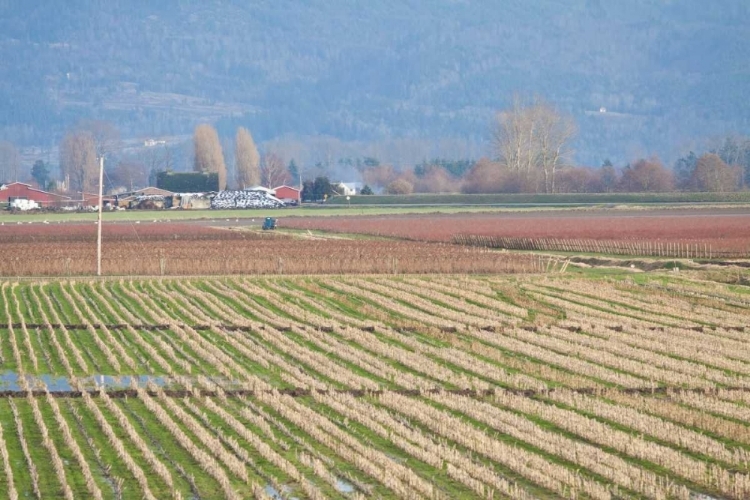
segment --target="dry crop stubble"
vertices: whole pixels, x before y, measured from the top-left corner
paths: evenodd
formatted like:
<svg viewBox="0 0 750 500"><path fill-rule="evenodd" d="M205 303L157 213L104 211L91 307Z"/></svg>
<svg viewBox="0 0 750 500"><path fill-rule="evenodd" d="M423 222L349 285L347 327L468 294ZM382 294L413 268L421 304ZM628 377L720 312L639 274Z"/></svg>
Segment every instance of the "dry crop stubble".
<svg viewBox="0 0 750 500"><path fill-rule="evenodd" d="M744 379L750 354L743 332L728 328L750 318L749 310L726 305L743 303L743 294L723 284L699 295L697 282L664 294L661 276L623 283L575 276L462 276L452 288L449 276L328 276L119 279L1 283L3 329L12 332L0 349L21 368L19 390L0 401L0 440L3 478L14 477L17 496L33 495L32 471L39 469L62 486L63 477L74 496L109 496L106 464L123 477L122 489L144 497L206 495L206 486L226 498L264 497L265 484L299 497L320 498L335 496L342 476L362 495L390 498L564 497L569 498L688 498L696 492L740 500L748 495L747 401ZM100 365L128 377L125 388L87 386ZM71 392L39 391L45 369L71 383ZM532 318L532 309L549 310L552 304L560 314ZM75 472L60 467L56 455L78 465ZM106 449L94 461L89 438ZM26 343L38 322L46 334ZM39 448L52 457L48 464L37 461ZM52 364L39 354L46 349L60 361ZM24 406L14 417L13 400ZM48 492L50 480L38 487Z"/></svg>

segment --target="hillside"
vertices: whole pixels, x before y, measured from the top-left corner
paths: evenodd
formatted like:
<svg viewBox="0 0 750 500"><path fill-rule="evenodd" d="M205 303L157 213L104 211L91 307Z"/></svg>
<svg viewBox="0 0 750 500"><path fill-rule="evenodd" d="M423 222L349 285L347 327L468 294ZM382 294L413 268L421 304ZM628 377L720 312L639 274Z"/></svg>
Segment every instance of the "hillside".
<svg viewBox="0 0 750 500"><path fill-rule="evenodd" d="M632 0L624 3L600 0L486 1L455 0L350 2L329 0L255 2L179 0L80 0L73 2L0 2L0 137L24 145L55 145L66 128L85 116L114 121L126 137L187 134L200 121L214 121L227 137L238 124L250 127L259 141L283 140L299 149L312 148L318 135L338 140L307 156L349 154L346 144L371 144L369 152L398 162L433 154L476 157L487 152L487 133L494 111L508 105L513 93L540 95L576 116L580 129L577 161L596 165L608 156L617 162L655 153L670 161L700 139L730 133L750 133L750 8L745 0L699 1Z"/></svg>

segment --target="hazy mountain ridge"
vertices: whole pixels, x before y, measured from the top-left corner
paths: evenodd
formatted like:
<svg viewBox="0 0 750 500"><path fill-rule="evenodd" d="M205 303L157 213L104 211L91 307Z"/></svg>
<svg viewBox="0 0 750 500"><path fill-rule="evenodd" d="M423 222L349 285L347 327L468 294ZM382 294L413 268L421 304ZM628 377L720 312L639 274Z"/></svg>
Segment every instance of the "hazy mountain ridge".
<svg viewBox="0 0 750 500"><path fill-rule="evenodd" d="M514 92L542 96L575 116L581 130L577 146L579 162L592 164L606 157L623 160L638 154L676 155L695 139L734 132L750 133L750 69L750 8L744 0L712 2L639 0L624 2L585 0L524 2L517 0L498 2L465 0L349 2L337 0L242 2L87 0L30 4L0 0L0 103L0 136L25 144L55 144L64 130L82 116L110 119L130 136L188 133L201 120L218 121L219 131L229 135L238 124L249 126L260 142L284 136L331 135L345 141L383 141L394 137L427 140L452 138L484 144L493 112L507 105ZM598 116L600 106L614 113Z"/></svg>

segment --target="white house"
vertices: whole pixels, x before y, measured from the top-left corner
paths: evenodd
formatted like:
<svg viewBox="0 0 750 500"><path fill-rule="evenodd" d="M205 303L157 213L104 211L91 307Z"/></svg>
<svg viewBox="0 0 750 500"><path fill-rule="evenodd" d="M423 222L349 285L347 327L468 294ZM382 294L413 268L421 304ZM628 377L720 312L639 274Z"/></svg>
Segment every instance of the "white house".
<svg viewBox="0 0 750 500"><path fill-rule="evenodd" d="M340 182L334 186L334 190L340 195L344 196L348 196L357 195L364 185L360 182L352 182L346 183Z"/></svg>

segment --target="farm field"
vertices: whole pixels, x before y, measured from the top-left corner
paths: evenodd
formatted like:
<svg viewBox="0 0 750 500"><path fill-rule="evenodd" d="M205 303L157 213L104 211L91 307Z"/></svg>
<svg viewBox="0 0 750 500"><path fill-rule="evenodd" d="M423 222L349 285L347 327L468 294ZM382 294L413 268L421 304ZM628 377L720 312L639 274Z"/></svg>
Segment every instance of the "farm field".
<svg viewBox="0 0 750 500"><path fill-rule="evenodd" d="M326 203L304 204L300 207L278 209L170 210L145 210L105 211L103 216L106 223L150 222L156 220L175 222L187 221L212 224L235 221L245 224L267 217L294 218L344 216L385 216L443 214L519 214L547 212L567 213L572 212L619 212L625 210L637 210L643 212L681 211L722 212L738 212L747 213L750 208L750 192L740 192L732 194L698 193L685 193L628 195L623 193L607 195L431 195L357 196L348 201L343 197L334 197ZM9 212L0 203L0 225L20 224L84 222L95 223L98 215L94 212L67 212L15 213Z"/></svg>
<svg viewBox="0 0 750 500"><path fill-rule="evenodd" d="M0 391L0 496L10 498L467 498L689 499L701 493L714 498L744 499L750 497L750 349L747 342L750 304L748 289L668 274L622 275L617 278L540 274L511 276L501 275L300 276L136 279L0 281Z"/></svg>
<svg viewBox="0 0 750 500"><path fill-rule="evenodd" d="M268 216L285 218L292 217L309 217L372 215L428 214L437 213L495 213L555 210L580 209L580 207L563 208L553 205L524 205L514 206L510 205L496 206L479 204L475 205L388 205L348 206L344 204L307 204L301 207L277 209L176 210L131 210L111 212L105 212L103 216L106 222L126 223L139 221L148 222L155 220L168 220L172 222L187 221L214 223L238 219L244 223L253 219L261 219ZM93 212L6 213L0 206L0 225L5 224L51 223L84 222L94 223L97 219L97 214ZM747 204L719 203L720 207L743 207Z"/></svg>
<svg viewBox="0 0 750 500"><path fill-rule="evenodd" d="M217 228L195 224L161 222L132 225L112 224L103 226L102 272L106 275L200 275L261 274L462 273L503 273L536 272L547 268L549 261L536 256L494 252L445 243L363 239L320 238L310 234L296 237L277 232L243 228ZM96 274L96 225L85 224L7 226L1 230L3 237L0 241L0 276L68 276Z"/></svg>
<svg viewBox="0 0 750 500"><path fill-rule="evenodd" d="M364 234L423 241L451 242L458 236L508 238L518 242L537 242L541 250L546 242L551 250L561 250L566 245L552 246L552 240L568 244L567 247L584 247L580 243L586 241L589 248L575 248L580 251L596 251L595 242L608 242L613 247L625 242L644 247L649 244L674 249L675 256L684 257L689 255L676 253L678 248L705 249L711 246L712 256L735 257L750 257L750 211L707 211L697 210L661 211L647 210L642 212L630 211L623 213L596 211L558 211L517 214L451 214L356 217L338 217L287 219L284 227L306 230ZM534 245L521 246L510 249L523 249ZM636 254L635 250L623 253Z"/></svg>
<svg viewBox="0 0 750 500"><path fill-rule="evenodd" d="M432 273L509 273L546 271L551 265L549 259L528 253L491 251L487 249L540 250L556 253L592 253L648 257L718 259L750 258L750 213L743 209L709 210L547 211L508 213L437 214L282 218L276 232L261 232L251 218L202 221L175 221L157 220L128 223L105 223L103 230L103 274L108 275L162 275ZM9 224L0 227L0 276L72 276L96 273L96 224L74 223Z"/></svg>

